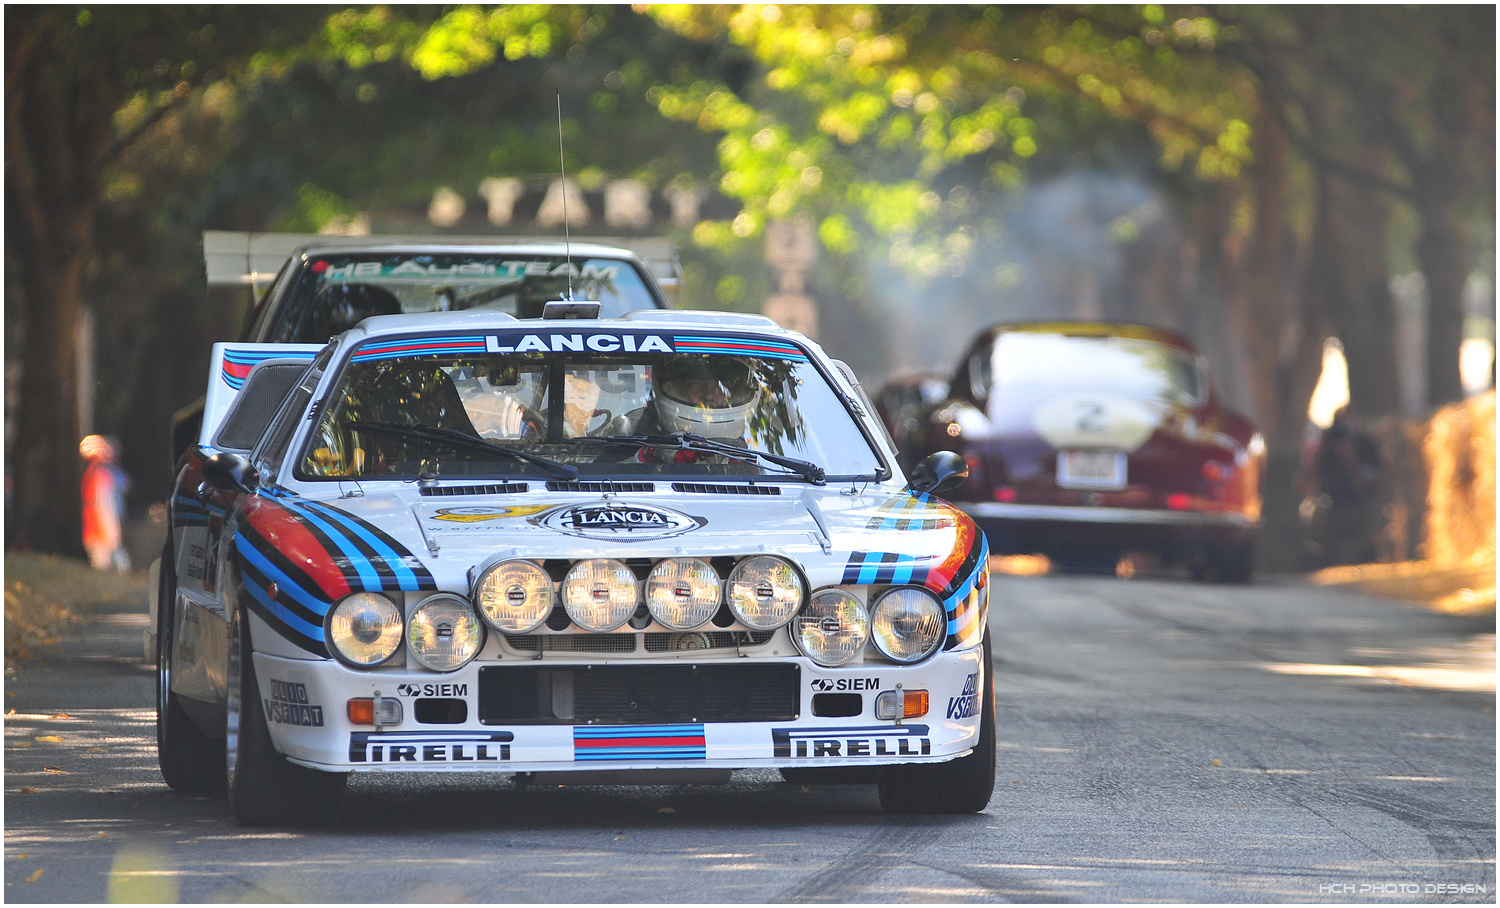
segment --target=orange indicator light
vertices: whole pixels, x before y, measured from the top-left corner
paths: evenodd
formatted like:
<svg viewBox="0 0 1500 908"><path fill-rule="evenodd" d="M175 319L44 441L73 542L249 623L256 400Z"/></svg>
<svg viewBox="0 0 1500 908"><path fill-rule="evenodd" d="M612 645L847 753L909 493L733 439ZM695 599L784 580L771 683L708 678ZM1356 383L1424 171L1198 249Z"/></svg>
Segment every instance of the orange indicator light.
<svg viewBox="0 0 1500 908"><path fill-rule="evenodd" d="M358 725L374 725L374 698L351 698L347 704L347 713L350 723Z"/></svg>

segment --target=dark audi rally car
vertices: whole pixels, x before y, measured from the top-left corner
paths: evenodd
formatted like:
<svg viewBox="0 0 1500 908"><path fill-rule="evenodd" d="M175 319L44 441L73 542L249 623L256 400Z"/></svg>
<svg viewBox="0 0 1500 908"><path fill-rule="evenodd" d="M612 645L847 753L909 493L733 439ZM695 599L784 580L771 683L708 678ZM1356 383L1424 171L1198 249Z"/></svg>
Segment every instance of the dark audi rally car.
<svg viewBox="0 0 1500 908"><path fill-rule="evenodd" d="M946 397L915 420L909 412L915 397L911 381L885 387L877 397L882 413L903 415L904 423L891 431L911 445L901 459L908 464L939 450L957 451L968 462L969 480L951 497L977 522L996 553L1043 553L1064 567L1110 569L1123 551L1146 551L1189 567L1197 577L1244 583L1253 573L1253 553L1260 520L1264 442L1252 422L1223 405L1212 386L1206 364L1184 337L1165 330L1133 324L1051 322L996 325L977 336L953 373Z"/></svg>
<svg viewBox="0 0 1500 908"><path fill-rule="evenodd" d="M349 773L475 772L527 781L724 782L735 769L778 769L791 780L838 773L878 783L883 806L901 812L977 812L990 801L995 769L994 702L989 668L987 542L972 519L933 494L964 477L964 462L946 451L904 473L853 374L804 337L756 316L652 309L606 319L570 301L528 320L483 310L367 318L328 344L218 344L199 437L180 460L153 612L158 672L158 742L161 770L174 789L227 788L237 817L246 824L314 822L335 815Z"/></svg>

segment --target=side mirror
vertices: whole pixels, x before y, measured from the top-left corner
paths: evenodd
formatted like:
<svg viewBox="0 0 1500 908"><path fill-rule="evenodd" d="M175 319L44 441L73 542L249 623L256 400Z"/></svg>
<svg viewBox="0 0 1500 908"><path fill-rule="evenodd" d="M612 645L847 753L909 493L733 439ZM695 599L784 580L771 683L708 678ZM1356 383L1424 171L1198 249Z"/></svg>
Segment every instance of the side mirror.
<svg viewBox="0 0 1500 908"><path fill-rule="evenodd" d="M259 476L250 461L238 453L220 451L210 456L203 465L202 473L205 483L211 487L224 492L252 493L259 485Z"/></svg>
<svg viewBox="0 0 1500 908"><path fill-rule="evenodd" d="M925 458L913 468L908 487L915 493L936 493L949 488L955 488L967 480L969 473L968 464L961 455L951 451L937 451Z"/></svg>

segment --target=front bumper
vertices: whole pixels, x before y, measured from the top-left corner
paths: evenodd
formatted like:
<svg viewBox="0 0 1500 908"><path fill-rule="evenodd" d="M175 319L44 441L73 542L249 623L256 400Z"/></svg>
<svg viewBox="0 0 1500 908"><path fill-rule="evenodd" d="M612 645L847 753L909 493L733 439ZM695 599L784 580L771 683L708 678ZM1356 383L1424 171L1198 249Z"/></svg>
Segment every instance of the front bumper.
<svg viewBox="0 0 1500 908"><path fill-rule="evenodd" d="M981 648L941 653L914 667L878 662L826 669L804 658L755 659L757 663L783 666L795 675L796 692L785 717L762 721L700 721L687 714L647 723L558 719L551 715L512 722L495 719L494 703L481 704L481 696L494 696L493 681L480 685L483 668L539 666L560 672L605 668L626 672L664 666L691 667L690 659L630 660L629 664L569 662L565 660L476 662L445 676L420 670L359 672L332 661L288 659L259 652L254 657L268 726L276 749L298 764L329 771L524 772L866 766L947 761L967 754L977 742L983 675ZM349 698L391 696L403 702L402 724L380 728L348 722L346 705ZM929 713L903 721L875 719L874 704L879 692L928 690ZM420 700L462 701L463 707L447 710L438 723L417 721ZM843 716L816 715L814 698L839 695ZM744 665L748 659L701 659L703 667ZM827 700L820 699L816 711L828 712ZM429 719L441 711L423 709ZM519 714L538 715L528 707ZM462 722L449 721L462 712Z"/></svg>

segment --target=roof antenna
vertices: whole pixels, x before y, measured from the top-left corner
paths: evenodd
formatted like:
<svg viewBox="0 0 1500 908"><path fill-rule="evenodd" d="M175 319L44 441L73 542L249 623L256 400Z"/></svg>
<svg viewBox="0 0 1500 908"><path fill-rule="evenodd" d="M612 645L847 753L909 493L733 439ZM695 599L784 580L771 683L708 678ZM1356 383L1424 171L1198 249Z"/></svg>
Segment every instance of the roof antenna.
<svg viewBox="0 0 1500 908"><path fill-rule="evenodd" d="M571 258L569 223L567 209L567 189L565 159L563 147L563 125L561 109L561 98L560 87L557 87L557 114L559 145L560 168L562 176L562 194L565 236L565 249L568 267L568 289L567 300L572 301L574 297L572 277L573 273Z"/></svg>
<svg viewBox="0 0 1500 908"><path fill-rule="evenodd" d="M567 189L565 159L563 147L562 115L561 110L561 93L560 86L557 90L557 113L560 167L562 174L562 186L563 208L568 279L566 299L544 302L542 318L547 319L557 319L598 318L602 303L598 301L590 300L581 301L575 300L573 282L574 271L571 259L570 230L567 209Z"/></svg>

